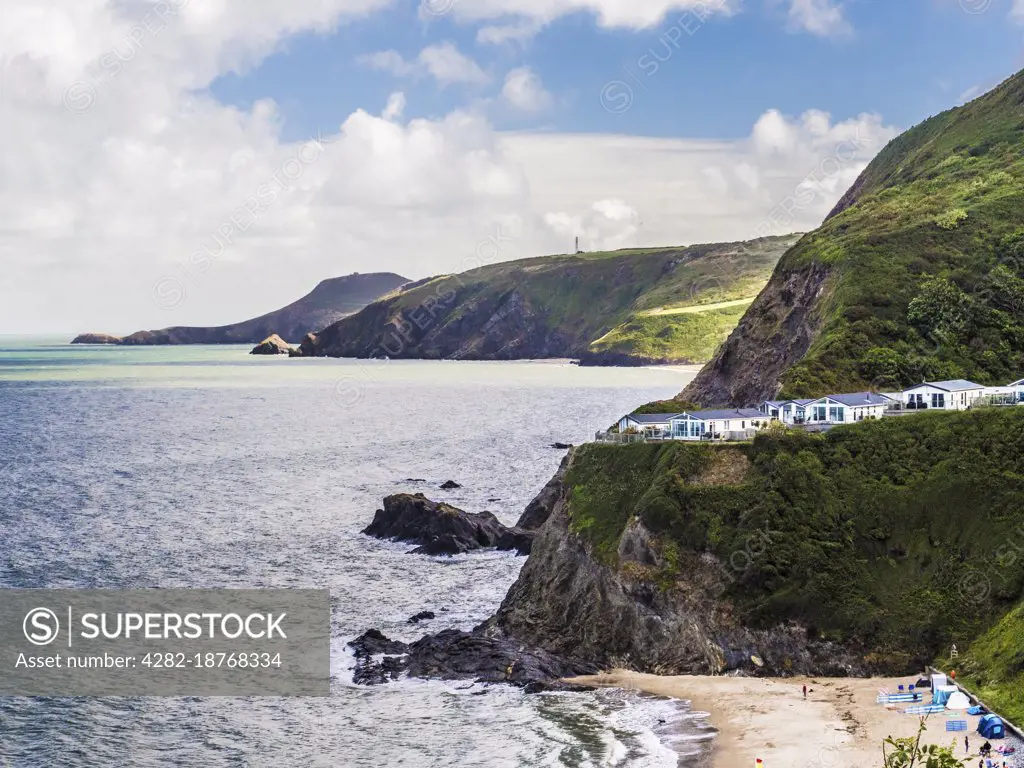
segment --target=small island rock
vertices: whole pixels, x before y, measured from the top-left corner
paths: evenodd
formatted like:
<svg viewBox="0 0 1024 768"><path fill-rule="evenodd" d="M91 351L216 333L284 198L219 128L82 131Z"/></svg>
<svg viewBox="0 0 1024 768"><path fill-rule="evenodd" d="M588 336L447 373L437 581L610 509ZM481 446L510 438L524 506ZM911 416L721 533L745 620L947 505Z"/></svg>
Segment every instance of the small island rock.
<svg viewBox="0 0 1024 768"><path fill-rule="evenodd" d="M102 345L118 345L122 343L122 338L108 334L96 333L86 333L78 336L72 340L71 344Z"/></svg>
<svg viewBox="0 0 1024 768"><path fill-rule="evenodd" d="M448 480L439 486L440 489L445 490L450 490L459 488L463 487L458 483L452 480Z"/></svg>
<svg viewBox="0 0 1024 768"><path fill-rule="evenodd" d="M270 355L289 354L292 349L281 337L276 334L272 334L251 350L250 354L257 355Z"/></svg>

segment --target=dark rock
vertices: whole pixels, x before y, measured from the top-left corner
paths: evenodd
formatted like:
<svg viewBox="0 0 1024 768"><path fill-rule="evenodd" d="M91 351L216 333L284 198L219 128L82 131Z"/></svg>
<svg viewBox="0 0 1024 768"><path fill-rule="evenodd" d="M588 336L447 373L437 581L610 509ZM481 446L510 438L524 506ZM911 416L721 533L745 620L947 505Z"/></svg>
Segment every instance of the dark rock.
<svg viewBox="0 0 1024 768"><path fill-rule="evenodd" d="M463 487L458 483L452 480L448 480L439 486L441 490L449 490Z"/></svg>
<svg viewBox="0 0 1024 768"><path fill-rule="evenodd" d="M86 333L78 336L73 339L71 344L100 345L117 345L123 343L120 337L99 333Z"/></svg>
<svg viewBox="0 0 1024 768"><path fill-rule="evenodd" d="M297 349L292 349L289 354L293 357L313 357L317 356L317 338L316 334L309 332L304 336L302 341Z"/></svg>
<svg viewBox="0 0 1024 768"><path fill-rule="evenodd" d="M406 655L409 649L407 644L389 639L378 630L371 629L348 643L353 650L356 662L353 672L353 681L360 685L369 685L380 684L398 679L408 665ZM374 656L382 656L378 660Z"/></svg>
<svg viewBox="0 0 1024 768"><path fill-rule="evenodd" d="M549 653L528 648L515 639L497 634L488 634L478 629L473 631L447 630L435 635L429 635L411 644L407 669L409 675L416 677L451 679L471 678L479 682L508 683L520 686L542 684L558 688L558 678L595 672L597 668L591 665L570 663Z"/></svg>
<svg viewBox="0 0 1024 768"><path fill-rule="evenodd" d="M392 641L377 629L370 629L348 643L357 658L361 658L381 654L403 654L408 652L407 644L397 641Z"/></svg>
<svg viewBox="0 0 1024 768"><path fill-rule="evenodd" d="M506 528L499 537L495 545L497 549L504 551L509 551L514 550L519 555L526 555L530 554L536 532L532 531L527 531L517 527Z"/></svg>
<svg viewBox="0 0 1024 768"><path fill-rule="evenodd" d="M556 442L551 445L552 448L562 450L574 448L573 444L564 443Z"/></svg>
<svg viewBox="0 0 1024 768"><path fill-rule="evenodd" d="M406 478L406 482L426 482L426 480L422 478Z"/></svg>
<svg viewBox="0 0 1024 768"><path fill-rule="evenodd" d="M528 553L532 544L532 533L515 528L506 528L491 512L469 513L443 502L434 502L419 494L396 494L384 498L384 508L377 511L372 522L362 533L378 538L401 541L419 545L411 553L433 555L456 555L483 548L494 547L504 550L514 550L520 554Z"/></svg>
<svg viewBox="0 0 1024 768"><path fill-rule="evenodd" d="M419 678L466 679L489 683L507 683L523 687L531 691L576 689L558 682L560 678L597 672L596 666L566 661L543 651L529 649L515 639L477 628L471 632L448 630L424 637L410 645L389 640L376 630L371 630L350 643L356 650L357 662L353 677L357 684L368 685L379 684L397 679L403 672ZM378 662L371 658L381 652L366 653L365 648L377 649L383 647L404 649L402 656L386 656ZM372 640L364 643L363 639L372 634Z"/></svg>
<svg viewBox="0 0 1024 768"><path fill-rule="evenodd" d="M412 624L416 624L422 621L434 619L436 615L431 611L421 611L408 619L408 623Z"/></svg>
<svg viewBox="0 0 1024 768"><path fill-rule="evenodd" d="M292 350L291 346L276 334L272 334L257 345L251 350L250 354L257 355L274 355L289 354Z"/></svg>

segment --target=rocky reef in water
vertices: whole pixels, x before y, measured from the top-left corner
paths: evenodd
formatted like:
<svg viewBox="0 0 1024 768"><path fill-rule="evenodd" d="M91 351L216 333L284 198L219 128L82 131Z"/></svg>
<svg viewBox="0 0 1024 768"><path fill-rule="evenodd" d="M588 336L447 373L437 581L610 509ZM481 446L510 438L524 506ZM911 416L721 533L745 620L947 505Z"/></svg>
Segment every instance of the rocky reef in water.
<svg viewBox="0 0 1024 768"><path fill-rule="evenodd" d="M501 550L512 550L521 555L529 554L535 534L533 530L516 527L505 527L492 512L469 513L446 503L432 501L420 493L412 494L401 493L385 497L382 509L377 510L373 521L362 533L377 538L420 545L410 553L432 555L456 555L483 548L495 548Z"/></svg>

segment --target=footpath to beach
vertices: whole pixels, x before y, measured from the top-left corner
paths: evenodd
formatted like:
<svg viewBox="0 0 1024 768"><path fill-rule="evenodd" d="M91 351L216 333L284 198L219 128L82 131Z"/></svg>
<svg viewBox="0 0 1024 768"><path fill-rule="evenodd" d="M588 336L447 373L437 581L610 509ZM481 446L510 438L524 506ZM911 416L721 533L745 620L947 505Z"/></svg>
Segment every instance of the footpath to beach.
<svg viewBox="0 0 1024 768"><path fill-rule="evenodd" d="M751 768L756 758L762 758L765 768L795 768L799 766L826 766L830 768L862 768L881 764L882 743L887 736L904 737L916 735L920 718L887 709L875 702L880 688L895 690L910 679L802 678L770 679L745 677L659 676L616 670L604 674L570 679L572 683L588 686L622 688L691 701L693 709L710 713L712 725L719 731L714 747L713 768ZM936 715L929 717L924 743L954 745L957 758L974 757L967 765L977 765L978 749L984 741L977 733L945 732L946 716ZM970 739L970 753L964 751L964 735ZM803 699L802 688L806 684L809 690L807 700ZM973 724L976 718L964 718Z"/></svg>

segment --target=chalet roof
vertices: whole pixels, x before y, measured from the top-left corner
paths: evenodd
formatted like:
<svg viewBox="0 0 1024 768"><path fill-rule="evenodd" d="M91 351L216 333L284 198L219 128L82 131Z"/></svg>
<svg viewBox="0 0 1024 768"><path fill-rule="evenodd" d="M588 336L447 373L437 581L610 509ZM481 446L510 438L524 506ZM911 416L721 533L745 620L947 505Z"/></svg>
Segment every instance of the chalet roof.
<svg viewBox="0 0 1024 768"><path fill-rule="evenodd" d="M929 382L924 382L908 389L907 391L919 388L923 386L929 386L951 392L964 391L974 389L983 389L982 385L966 380L947 380L949 381Z"/></svg>
<svg viewBox="0 0 1024 768"><path fill-rule="evenodd" d="M817 400L829 399L850 407L875 406L888 404L892 402L890 398L880 394L869 392L861 392L857 393L837 394L824 396Z"/></svg>
<svg viewBox="0 0 1024 768"><path fill-rule="evenodd" d="M667 424L671 419L680 414L674 413L648 414L638 414L634 413L624 417L634 421L639 424Z"/></svg>
<svg viewBox="0 0 1024 768"><path fill-rule="evenodd" d="M765 414L756 409L745 408L741 409L712 410L685 412L677 415L676 418L688 416L696 420L703 421L720 420L743 419L765 419Z"/></svg>

